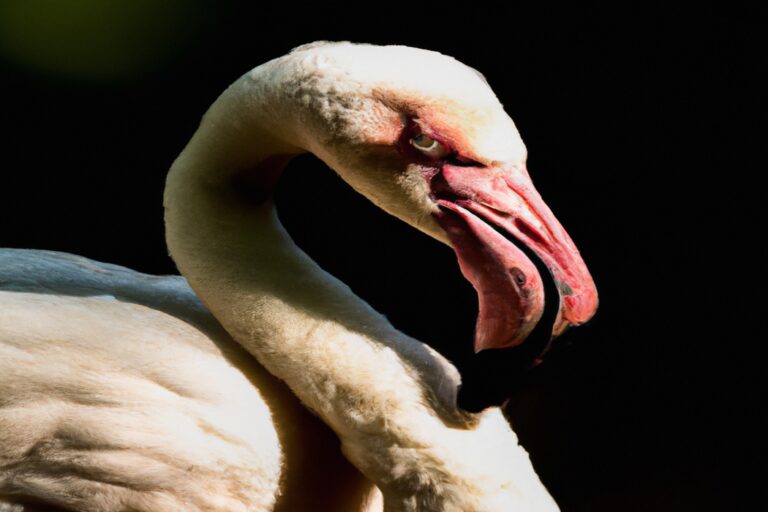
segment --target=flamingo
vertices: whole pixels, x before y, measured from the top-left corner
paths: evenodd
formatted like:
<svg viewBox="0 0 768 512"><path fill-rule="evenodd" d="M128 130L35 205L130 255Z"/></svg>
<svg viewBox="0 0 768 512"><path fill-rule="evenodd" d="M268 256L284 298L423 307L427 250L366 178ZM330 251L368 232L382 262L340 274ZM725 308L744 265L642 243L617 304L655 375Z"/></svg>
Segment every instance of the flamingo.
<svg viewBox="0 0 768 512"><path fill-rule="evenodd" d="M598 305L595 285L573 242L534 189L525 166L526 150L515 126L480 73L448 56L410 47L320 42L299 47L246 73L217 99L168 173L164 199L167 245L182 276L149 276L121 267L55 251L0 250L0 511L75 510L91 512L142 511L550 511L558 509L498 406L472 414L456 406L460 375L450 362L430 347L406 335L303 253L280 225L271 194L284 166L297 154L312 152L376 205L455 249L460 269L478 292L479 307L474 344L476 351L521 345L543 314L543 278L518 244L526 245L548 267L561 295L553 336L590 318Z"/></svg>

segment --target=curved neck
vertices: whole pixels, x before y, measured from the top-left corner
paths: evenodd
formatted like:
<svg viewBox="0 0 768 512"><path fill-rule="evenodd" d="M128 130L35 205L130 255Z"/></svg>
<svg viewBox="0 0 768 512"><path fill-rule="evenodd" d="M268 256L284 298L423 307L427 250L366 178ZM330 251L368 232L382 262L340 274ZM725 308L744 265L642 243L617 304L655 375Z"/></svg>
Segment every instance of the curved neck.
<svg viewBox="0 0 768 512"><path fill-rule="evenodd" d="M282 170L292 156L305 151L284 141L298 139L290 126L290 117L280 117L281 134L270 133L262 125L270 123L268 107L281 101L266 94L257 97L249 93L250 77L244 77L222 95L204 118L199 129L170 170L165 193L166 235L170 252L181 272L224 327L272 373L284 380L305 404L315 410L339 435L343 442L380 429L382 422L397 420L391 408L409 406L422 422L430 417L437 427L447 421L457 426L466 417L454 407L458 373L447 361L429 347L405 336L343 284L318 266L295 245L278 220L270 194Z"/></svg>
<svg viewBox="0 0 768 512"><path fill-rule="evenodd" d="M229 88L206 114L197 133L174 163L167 179L165 196L167 244L179 269L224 328L272 373L286 382L295 394L339 435L346 457L383 490L388 510L410 510L403 502L439 504L436 481L420 481L416 476L432 467L445 479L457 477L441 465L440 454L456 443L455 432L464 432L479 419L457 410L455 402L459 378L455 368L431 348L404 335L339 281L324 271L294 244L278 220L270 192L291 156L305 151L300 146L286 141L301 141L299 130L294 130L290 108L276 109L284 99L265 88L251 72ZM420 493L430 497L413 500Z"/></svg>

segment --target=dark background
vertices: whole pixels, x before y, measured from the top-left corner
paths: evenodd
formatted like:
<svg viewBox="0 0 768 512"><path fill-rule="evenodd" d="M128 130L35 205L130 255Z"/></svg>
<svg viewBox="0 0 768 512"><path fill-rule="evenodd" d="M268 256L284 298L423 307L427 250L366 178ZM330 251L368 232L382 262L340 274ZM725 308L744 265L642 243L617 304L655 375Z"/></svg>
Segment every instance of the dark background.
<svg viewBox="0 0 768 512"><path fill-rule="evenodd" d="M529 169L540 192L577 243L596 280L602 301L598 314L589 325L568 332L539 369L510 377L508 415L542 478L565 511L666 511L741 510L747 502L753 463L762 457L757 415L765 395L758 385L761 338L748 310L757 305L764 282L762 232L748 227L760 210L742 176L758 173L762 162L744 149L760 145L762 95L751 77L766 61L756 51L757 12L723 13L706 6L680 12L645 4L643 9L599 10L553 4L493 6L473 2L458 8L436 3L338 5L326 2L315 9L286 2L267 7L241 2L57 2L0 2L0 90L2 94L0 177L0 246L55 249L156 273L175 273L164 246L161 203L165 172L195 129L201 115L223 88L250 68L306 42L322 39L419 46L452 55L483 72L518 126L529 150ZM292 163L278 192L281 217L301 247L407 332L441 349L472 378L471 338L476 308L474 293L460 275L452 251L378 211L310 156Z"/></svg>

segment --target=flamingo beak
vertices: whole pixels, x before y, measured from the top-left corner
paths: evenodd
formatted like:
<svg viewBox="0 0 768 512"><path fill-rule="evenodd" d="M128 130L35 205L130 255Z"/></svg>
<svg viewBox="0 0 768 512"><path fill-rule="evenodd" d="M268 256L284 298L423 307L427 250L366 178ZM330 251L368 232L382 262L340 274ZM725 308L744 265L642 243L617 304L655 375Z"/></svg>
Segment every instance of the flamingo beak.
<svg viewBox="0 0 768 512"><path fill-rule="evenodd" d="M560 306L552 332L553 338L559 335L570 325L582 324L594 316L598 303L597 291L593 280L574 243L536 191L524 166L517 164L503 164L486 167L456 166L447 164L429 180L432 194L441 210L434 216L446 233L456 253L462 272L478 292L479 312L475 333L475 351L516 346L522 343L538 322L544 309L544 291L542 279L530 258L508 238L528 247L548 268L558 288L560 299Z"/></svg>

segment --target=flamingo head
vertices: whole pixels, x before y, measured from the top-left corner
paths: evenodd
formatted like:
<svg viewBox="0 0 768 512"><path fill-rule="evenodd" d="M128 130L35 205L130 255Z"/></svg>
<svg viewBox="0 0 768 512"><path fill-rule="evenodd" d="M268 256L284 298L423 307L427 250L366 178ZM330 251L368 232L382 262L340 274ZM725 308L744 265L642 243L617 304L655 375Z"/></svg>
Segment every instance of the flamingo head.
<svg viewBox="0 0 768 512"><path fill-rule="evenodd" d="M350 185L385 210L454 248L461 270L477 291L479 304L474 343L475 351L520 345L541 318L544 306L544 281L531 258L538 258L547 267L559 291L559 310L551 333L555 338L569 326L584 323L594 315L598 302L595 284L574 243L535 189L526 167L527 151L515 126L480 73L450 57L434 52L399 46L375 46L344 43L327 43L302 46L285 58L292 59L293 78L282 93L296 98L307 147L337 171Z"/></svg>

